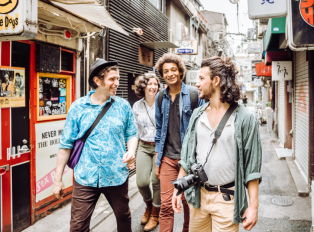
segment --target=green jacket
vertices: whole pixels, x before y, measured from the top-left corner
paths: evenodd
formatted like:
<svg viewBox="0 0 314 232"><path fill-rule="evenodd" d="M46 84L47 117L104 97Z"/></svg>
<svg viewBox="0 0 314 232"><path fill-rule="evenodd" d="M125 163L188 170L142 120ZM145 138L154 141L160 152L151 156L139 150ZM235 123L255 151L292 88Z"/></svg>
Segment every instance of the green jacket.
<svg viewBox="0 0 314 232"><path fill-rule="evenodd" d="M261 182L262 178L260 173L262 160L262 151L260 138L259 127L256 117L250 110L240 105L239 105L233 113L235 117L234 128L235 126L235 167L236 165L235 178L234 213L234 223L238 223L242 222L242 216L248 207L248 202L245 189L249 181L257 179ZM200 117L205 110L209 103L208 103L194 110L183 142L181 153L181 160L179 164L187 173L190 168L196 161L196 128L198 122ZM196 208L200 208L200 184L196 184L185 191L185 195L187 202Z"/></svg>

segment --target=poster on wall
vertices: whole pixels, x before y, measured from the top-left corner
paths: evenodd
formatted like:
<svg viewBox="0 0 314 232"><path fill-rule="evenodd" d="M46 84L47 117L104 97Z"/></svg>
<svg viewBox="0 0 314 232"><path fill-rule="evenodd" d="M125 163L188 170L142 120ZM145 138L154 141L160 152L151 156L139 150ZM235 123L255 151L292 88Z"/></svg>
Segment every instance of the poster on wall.
<svg viewBox="0 0 314 232"><path fill-rule="evenodd" d="M23 68L12 67L4 66L0 66L0 108L19 107L25 107L25 69Z"/></svg>
<svg viewBox="0 0 314 232"><path fill-rule="evenodd" d="M67 104L66 99L67 91L66 80L62 78L39 77L39 117L44 116L59 115L66 114L67 109L66 104Z"/></svg>
<svg viewBox="0 0 314 232"><path fill-rule="evenodd" d="M53 195L52 189L56 167L57 155L64 125L65 124L65 120L61 121L57 121L37 124L35 124L36 140L36 202L38 202L52 195ZM69 187L73 185L73 170L66 166L62 179L65 186L65 188Z"/></svg>

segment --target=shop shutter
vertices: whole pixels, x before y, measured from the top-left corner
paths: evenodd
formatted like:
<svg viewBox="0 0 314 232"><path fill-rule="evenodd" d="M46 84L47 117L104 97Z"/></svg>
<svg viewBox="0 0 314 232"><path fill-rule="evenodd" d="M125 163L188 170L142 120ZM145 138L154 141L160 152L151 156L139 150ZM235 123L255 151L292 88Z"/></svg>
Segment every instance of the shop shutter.
<svg viewBox="0 0 314 232"><path fill-rule="evenodd" d="M146 73L149 71L153 71L153 67L145 65L139 63L139 51L140 43L151 41L151 42L158 41L169 41L168 36L168 24L169 24L167 16L157 9L147 0L109 0L109 12L116 22L122 26L124 30L128 32L129 37L114 30L109 29L108 40L108 59L109 61L113 60L118 61L120 73L120 84L116 95L130 101L132 105L137 99L130 99L128 98L134 94L129 94L129 91L133 91L132 86L134 82L134 78L140 74ZM168 49L156 49L153 54L154 66L158 59L164 54L168 52ZM141 28L143 31L143 35L139 36L132 32L132 28ZM135 175L136 169L130 171L130 176Z"/></svg>
<svg viewBox="0 0 314 232"><path fill-rule="evenodd" d="M294 52L294 58L295 82L295 129L294 136L295 141L294 145L295 153L295 160L298 165L306 178L307 178L308 174L308 153L309 145L308 147L309 139L309 113L308 109L309 107L308 84L308 63L306 60L306 51L302 52Z"/></svg>
<svg viewBox="0 0 314 232"><path fill-rule="evenodd" d="M283 146L285 143L285 81L278 81L278 134L280 142Z"/></svg>

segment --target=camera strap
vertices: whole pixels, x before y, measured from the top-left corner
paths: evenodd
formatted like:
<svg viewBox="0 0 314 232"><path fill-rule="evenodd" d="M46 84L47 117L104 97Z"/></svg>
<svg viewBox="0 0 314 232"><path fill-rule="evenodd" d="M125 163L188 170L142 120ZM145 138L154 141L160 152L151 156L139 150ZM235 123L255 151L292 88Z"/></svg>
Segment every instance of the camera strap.
<svg viewBox="0 0 314 232"><path fill-rule="evenodd" d="M215 136L213 140L212 145L207 155L206 160L203 166L207 163L208 158L213 148L213 147L216 143L218 139L221 135L224 128L226 124L233 112L238 106L238 104L237 102L233 102L229 107L225 114L224 115L217 128L215 132Z"/></svg>

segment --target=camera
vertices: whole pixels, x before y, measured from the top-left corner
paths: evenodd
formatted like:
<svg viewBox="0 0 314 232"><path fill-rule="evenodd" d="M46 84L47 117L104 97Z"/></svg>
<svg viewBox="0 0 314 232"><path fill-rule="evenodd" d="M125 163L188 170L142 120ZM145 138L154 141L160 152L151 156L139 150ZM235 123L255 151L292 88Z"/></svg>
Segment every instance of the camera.
<svg viewBox="0 0 314 232"><path fill-rule="evenodd" d="M192 186L197 183L202 184L204 184L208 179L208 178L204 170L202 165L198 163L194 163L196 164L193 164L188 172L189 173L185 176L172 182L173 185L174 183L174 186L178 191L176 195L178 196L179 195L186 190Z"/></svg>

